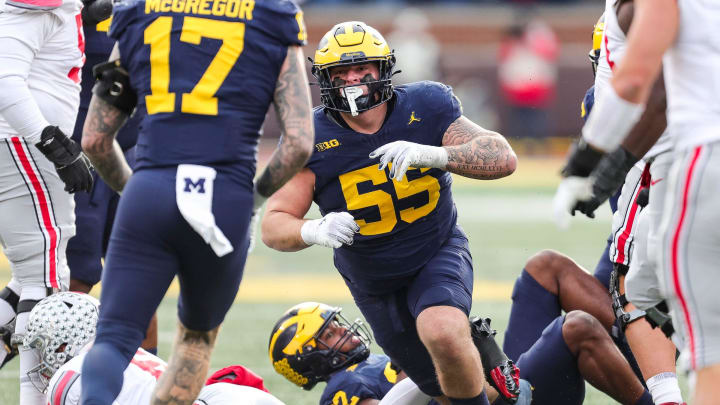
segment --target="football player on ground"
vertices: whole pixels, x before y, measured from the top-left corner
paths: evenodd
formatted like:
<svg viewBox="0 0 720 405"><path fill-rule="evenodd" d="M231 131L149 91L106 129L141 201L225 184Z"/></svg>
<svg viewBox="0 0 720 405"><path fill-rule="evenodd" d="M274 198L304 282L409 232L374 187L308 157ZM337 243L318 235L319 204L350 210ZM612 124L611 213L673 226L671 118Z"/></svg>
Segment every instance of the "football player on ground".
<svg viewBox="0 0 720 405"><path fill-rule="evenodd" d="M473 272L467 237L457 224L457 214L451 193L451 173L478 179L497 179L511 174L516 168L516 157L507 141L499 134L482 128L462 115L460 103L447 85L427 81L393 87L391 80L396 59L380 32L361 22L353 21L336 24L321 40L316 52L312 70L320 84L322 106L315 109L316 149L308 165L270 200L262 224L263 241L272 248L282 251L297 251L316 244L334 249L335 264L372 329L379 345L425 392L446 404L487 404L481 360L473 346L468 320L471 304ZM304 218L314 200L319 205L323 218L311 220Z"/></svg>
<svg viewBox="0 0 720 405"><path fill-rule="evenodd" d="M52 295L41 301L31 312L28 331L23 340L23 345L41 350L41 364L28 373L34 377L38 391L44 393L47 405L80 405L82 385L82 363L88 348L93 344L98 316L98 300L83 293L65 292ZM209 378L194 405L283 405L280 401L266 391L261 377L242 366L236 365L219 370ZM122 389L115 401L115 405L149 404L158 379L168 365L160 358L140 348L135 354L125 371Z"/></svg>
<svg viewBox="0 0 720 405"><path fill-rule="evenodd" d="M306 38L301 11L293 1L210 1L201 4L174 0L170 3L154 0L135 0L115 3L109 36L117 41L109 62L98 68L98 80L84 126L82 144L103 179L114 190L123 193L111 235L103 276L102 303L96 341L86 356L82 370L87 380L82 389L83 405L111 404L122 388L123 372L140 345L151 318L176 274L180 282L178 333L167 371L160 377L151 403L193 403L202 385L218 330L237 293L251 239L251 219L265 200L304 166L312 150L313 130L309 88L301 47ZM271 102L276 106L283 136L267 166L254 185L257 149L261 128ZM137 143L135 172L131 171L114 136L136 106L144 116Z"/></svg>
<svg viewBox="0 0 720 405"><path fill-rule="evenodd" d="M670 134L666 130L666 102L663 76L657 79L649 98L645 112L624 143L613 153L605 157L592 174L594 178L592 199L578 203L576 208L592 217L593 211L619 187L620 182L624 182L613 220L612 245L609 251L614 267L611 289L614 298L613 306L651 393L657 403L683 403L675 371L675 345L665 337L661 329L653 329L646 319L646 309L653 324L662 322L654 319L664 314L654 307L661 301L660 284L655 271L657 264L652 252L658 247L657 233L660 223L667 176L672 159ZM633 19L634 4L632 0L607 0L604 18L604 39L599 56L595 86L595 95L600 98L608 90L615 66L622 60L626 50L626 36ZM624 294L627 273L628 299ZM644 155L642 160L633 157ZM642 309L637 309L632 301Z"/></svg>
<svg viewBox="0 0 720 405"><path fill-rule="evenodd" d="M396 393L391 397L385 396L397 383L407 378L406 374L385 355L370 354L369 347L371 340L369 331L359 319L351 324L341 315L341 308L315 302L306 302L297 305L287 311L278 321L271 332L269 344L269 356L275 370L293 383L309 391L319 382L328 382L320 399L320 405L348 404L373 405L380 402L398 405L405 404L437 404L432 398L420 391L414 383L410 384L414 391L408 387L392 390ZM472 322L473 337L482 355L488 358L501 351L494 341L494 334L490 334L489 324L477 319ZM509 404L495 390L486 384L489 401L496 404ZM517 403L529 405L530 387L525 382L525 391L520 393ZM492 365L485 368L487 374L492 374ZM402 401L397 396L403 396Z"/></svg>
<svg viewBox="0 0 720 405"><path fill-rule="evenodd" d="M608 305L605 311L596 311L611 325L614 320L607 295L599 282L565 258L575 268L549 263L549 252L530 261L525 272L516 285L513 297L524 296L521 300L514 299L510 324L514 330L506 332L507 347L515 350L513 358L520 362L521 392L518 403L551 404L583 404L585 379L623 404L652 404L652 400L613 343L603 325L591 315L579 310L573 310L566 316L560 316L560 300L568 309L580 306L599 307L605 301ZM269 355L276 371L295 384L309 390L322 380L327 382L319 405L348 404L366 405L379 404L397 405L426 404L432 399L410 381L397 385L406 375L384 355L369 354L369 334L359 320L351 324L340 315L340 309L317 303L302 303L288 310L276 324L270 336ZM557 291L549 292L529 274L537 274L544 277L540 282L549 284L552 280ZM489 389L489 399L504 404L504 399ZM584 277L591 278L594 288L584 288ZM473 327L473 338L478 339L479 329ZM592 302L596 297L603 302ZM472 325L480 326L476 319Z"/></svg>
<svg viewBox="0 0 720 405"><path fill-rule="evenodd" d="M0 4L0 144L0 239L12 269L12 279L6 287L0 290L0 321L2 344L0 348L0 367L15 354L11 337L14 331L19 338L24 332L30 310L37 302L52 292L68 288L69 274L65 254L68 241L75 233L72 192L90 191L92 184L91 166L77 144L65 135L71 133L78 108L80 85L80 69L83 65L83 39L80 15L83 4L80 0L9 0ZM37 364L37 353L23 348L20 352L20 405L36 405L44 402L25 373Z"/></svg>

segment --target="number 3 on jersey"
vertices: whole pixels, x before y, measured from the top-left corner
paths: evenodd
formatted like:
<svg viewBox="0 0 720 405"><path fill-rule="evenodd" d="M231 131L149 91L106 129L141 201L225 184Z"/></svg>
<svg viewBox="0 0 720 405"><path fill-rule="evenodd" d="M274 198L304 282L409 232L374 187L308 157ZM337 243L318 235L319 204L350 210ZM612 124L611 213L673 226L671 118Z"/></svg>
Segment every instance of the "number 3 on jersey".
<svg viewBox="0 0 720 405"><path fill-rule="evenodd" d="M360 194L358 188L358 184L367 181L371 181L373 185L379 185L388 181L386 170L377 170L377 165L373 165L340 175L339 179L343 194L345 198L348 210L356 210L373 206L377 206L380 214L380 220L368 223L363 219L356 220L361 229L359 233L363 235L377 235L392 231L398 221L391 194L382 190L375 190ZM392 180L397 199L403 199L424 192L428 192L428 203L416 208L412 207L399 211L400 219L407 223L411 223L427 215L434 210L437 205L440 194L440 185L437 179L429 175L410 181L406 174L401 181ZM430 168L421 168L420 173L426 172Z"/></svg>
<svg viewBox="0 0 720 405"><path fill-rule="evenodd" d="M181 112L186 113L204 115L218 115L218 99L214 96L231 70L243 50L245 23L233 22L186 16L184 17L180 41L198 45L203 37L222 40L222 45L199 81L190 93L182 93ZM150 55L151 77L150 82L151 94L146 96L147 114L168 113L175 111L175 93L169 92L170 76L170 38L173 16L160 16L144 30L144 43L150 45Z"/></svg>

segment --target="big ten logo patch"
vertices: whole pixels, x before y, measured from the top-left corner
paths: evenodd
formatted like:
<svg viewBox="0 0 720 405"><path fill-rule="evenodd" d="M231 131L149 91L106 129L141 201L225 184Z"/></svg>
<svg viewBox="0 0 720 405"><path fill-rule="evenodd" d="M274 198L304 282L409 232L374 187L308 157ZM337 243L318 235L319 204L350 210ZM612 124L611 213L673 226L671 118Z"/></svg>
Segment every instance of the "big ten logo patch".
<svg viewBox="0 0 720 405"><path fill-rule="evenodd" d="M315 147L318 152L324 151L331 148L336 147L340 145L339 141L336 139L332 139L332 140L316 144Z"/></svg>
<svg viewBox="0 0 720 405"><path fill-rule="evenodd" d="M203 194L205 193L205 184L206 178L200 178L196 181L193 181L190 177L184 178L185 184L183 191L187 193L195 191L198 193Z"/></svg>

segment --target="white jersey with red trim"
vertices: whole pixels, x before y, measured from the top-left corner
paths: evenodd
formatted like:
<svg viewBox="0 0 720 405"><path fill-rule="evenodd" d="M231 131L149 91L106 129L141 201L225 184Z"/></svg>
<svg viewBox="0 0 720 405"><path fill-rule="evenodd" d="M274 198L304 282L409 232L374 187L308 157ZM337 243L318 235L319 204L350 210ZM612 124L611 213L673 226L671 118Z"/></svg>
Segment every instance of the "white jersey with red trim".
<svg viewBox="0 0 720 405"><path fill-rule="evenodd" d="M80 74L84 61L84 37L80 13L83 3L79 0L7 0L6 4L0 4L0 43L2 50L0 57L0 79L4 87L0 96L0 106L7 107L27 101L29 94L39 109L29 110L27 120L44 121L59 126L64 133L68 134L72 133L79 104L80 82ZM16 136L21 132L18 128L12 128L2 110L0 114L0 139ZM25 84L27 88L17 90L6 85L4 80L13 80L17 83ZM48 9L43 7L53 8L48 11L37 11Z"/></svg>
<svg viewBox="0 0 720 405"><path fill-rule="evenodd" d="M210 385L204 387L201 392L198 398L192 405L283 405L285 404L272 395L264 391L252 387L221 382Z"/></svg>
<svg viewBox="0 0 720 405"><path fill-rule="evenodd" d="M708 0L679 0L678 4L679 10L679 27L675 43L664 55L664 71L668 103L668 125L671 131L676 134L676 147L684 149L720 140L720 68L720 37L716 34L720 23L720 2Z"/></svg>
<svg viewBox="0 0 720 405"><path fill-rule="evenodd" d="M140 348L136 353L124 373L124 380L121 392L112 405L126 405L149 404L158 378L165 371L167 364L160 358ZM81 371L85 353L74 358L60 368L54 375L50 381L46 394L49 405L79 405L81 397Z"/></svg>
<svg viewBox="0 0 720 405"><path fill-rule="evenodd" d="M610 85L615 67L621 61L625 54L627 46L626 41L626 36L619 24L615 5L618 0L606 0L604 30L599 61L595 81L595 100L602 99L604 93ZM671 149L672 143L668 130L666 130L657 141L653 147L645 154L644 159L648 159Z"/></svg>

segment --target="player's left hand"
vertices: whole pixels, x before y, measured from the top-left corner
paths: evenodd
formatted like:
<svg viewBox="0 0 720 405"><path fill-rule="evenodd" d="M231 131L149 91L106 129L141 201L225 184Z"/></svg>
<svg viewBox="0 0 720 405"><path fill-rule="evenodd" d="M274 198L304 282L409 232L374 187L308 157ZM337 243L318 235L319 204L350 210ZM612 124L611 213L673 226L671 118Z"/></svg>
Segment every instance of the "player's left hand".
<svg viewBox="0 0 720 405"><path fill-rule="evenodd" d="M85 191L89 193L92 189L93 181L92 171L93 167L90 161L82 151L80 146L70 138L65 135L58 126L46 126L41 133L41 141L35 145L55 167L60 180L64 183L66 192L73 193L80 191Z"/></svg>
<svg viewBox="0 0 720 405"><path fill-rule="evenodd" d="M563 229L567 229L569 225L570 215L574 215L575 210L582 208L582 203L589 200L593 197L592 188L592 180L589 178L591 173L596 167L605 153L589 145L581 136L573 145L570 151L567 163L561 172L563 179L559 185L553 201L553 210L554 216L557 226Z"/></svg>
<svg viewBox="0 0 720 405"><path fill-rule="evenodd" d="M405 141L395 141L382 146L378 148L369 154L370 159L380 158L378 169L382 170L391 163L390 177L398 181L402 179L409 167L424 167L445 169L448 161L448 156L447 152L443 147L439 147L414 143Z"/></svg>
<svg viewBox="0 0 720 405"><path fill-rule="evenodd" d="M560 229L567 229L569 226L570 218L578 207L582 203L591 199L593 197L591 179L587 177L570 176L563 179L559 185L553 200L553 211L556 224Z"/></svg>

